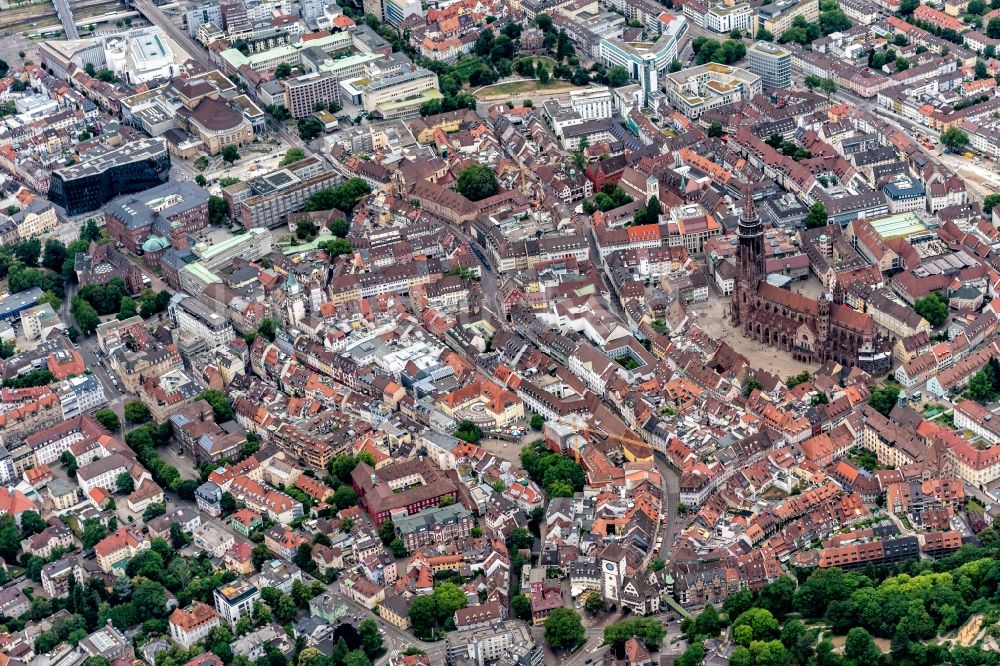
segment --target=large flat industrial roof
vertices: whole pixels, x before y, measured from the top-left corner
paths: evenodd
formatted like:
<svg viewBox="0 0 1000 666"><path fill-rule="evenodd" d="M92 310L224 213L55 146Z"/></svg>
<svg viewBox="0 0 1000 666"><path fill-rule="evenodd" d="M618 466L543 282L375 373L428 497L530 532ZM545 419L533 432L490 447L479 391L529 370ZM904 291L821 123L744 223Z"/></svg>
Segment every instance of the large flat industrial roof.
<svg viewBox="0 0 1000 666"><path fill-rule="evenodd" d="M911 211L880 218L869 219L868 222L880 237L887 239L904 236L908 236L925 232L929 229L916 213Z"/></svg>

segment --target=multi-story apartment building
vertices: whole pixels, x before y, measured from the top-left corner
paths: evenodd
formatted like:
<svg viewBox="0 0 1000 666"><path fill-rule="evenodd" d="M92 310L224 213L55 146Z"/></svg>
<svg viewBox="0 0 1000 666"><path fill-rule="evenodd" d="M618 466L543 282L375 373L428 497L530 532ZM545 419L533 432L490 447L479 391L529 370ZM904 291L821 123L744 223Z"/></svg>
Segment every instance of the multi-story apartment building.
<svg viewBox="0 0 1000 666"><path fill-rule="evenodd" d="M720 33L728 33L735 29L753 34L757 33L757 16L747 1L730 5L716 5L709 8L704 15L705 29Z"/></svg>
<svg viewBox="0 0 1000 666"><path fill-rule="evenodd" d="M192 645L207 637L209 633L221 623L218 613L210 606L201 602L196 601L184 609L177 608L173 611L168 620L171 639L185 649L190 649Z"/></svg>
<svg viewBox="0 0 1000 666"><path fill-rule="evenodd" d="M811 22L817 20L819 16L818 0L777 0L769 4L758 7L757 11L765 29L777 38L790 28L795 18L801 16L807 21Z"/></svg>
<svg viewBox="0 0 1000 666"><path fill-rule="evenodd" d="M294 78L283 80L281 84L285 90L285 107L293 118L303 118L312 114L315 110L317 104L327 105L332 102L340 103L340 89L338 77L330 72L314 72Z"/></svg>
<svg viewBox="0 0 1000 666"><path fill-rule="evenodd" d="M62 408L58 397L50 391L35 399L14 408L0 415L0 428L5 446L10 453L15 471L18 475L22 475L26 468L42 464L39 460L39 451L27 441L35 433L59 423L62 419ZM48 453L43 453L42 458L49 462L54 461L61 452L48 461Z"/></svg>
<svg viewBox="0 0 1000 666"><path fill-rule="evenodd" d="M575 90L570 93L570 106L582 119L608 119L613 115L613 103L610 89L595 86L581 90Z"/></svg>
<svg viewBox="0 0 1000 666"><path fill-rule="evenodd" d="M60 598L68 596L72 586L71 579L78 585L82 584L85 579L85 573L77 556L70 555L43 566L41 573L41 581L43 589L50 598Z"/></svg>
<svg viewBox="0 0 1000 666"><path fill-rule="evenodd" d="M93 375L81 375L68 378L56 387L56 394L59 398L64 419L70 419L99 408L108 402L101 382Z"/></svg>
<svg viewBox="0 0 1000 666"><path fill-rule="evenodd" d="M130 461L121 454L117 453L112 454L96 460L79 468L77 472L77 479L85 495L90 493L94 488L101 488L108 491L115 491L117 483L117 479L120 474L127 474L132 465Z"/></svg>
<svg viewBox="0 0 1000 666"><path fill-rule="evenodd" d="M139 531L134 528L121 527L115 532L107 536L95 545L96 560L102 571L109 574L116 570L123 572L129 560L137 554L149 549L152 544Z"/></svg>
<svg viewBox="0 0 1000 666"><path fill-rule="evenodd" d="M223 25L223 21L221 7L220 3L204 3L188 10L185 14L185 18L188 32L190 37L194 38L199 28L206 23L211 23L221 28Z"/></svg>
<svg viewBox="0 0 1000 666"><path fill-rule="evenodd" d="M168 309L172 322L179 330L182 335L192 336L201 342L205 350L214 352L227 346L234 338L235 334L232 324L227 318L209 310L202 302L183 293L177 293L171 299Z"/></svg>
<svg viewBox="0 0 1000 666"><path fill-rule="evenodd" d="M216 609L224 620L234 627L240 618L251 613L255 602L260 598L261 594L259 590L245 579L238 579L230 583L225 584L215 590L213 595Z"/></svg>
<svg viewBox="0 0 1000 666"><path fill-rule="evenodd" d="M665 78L667 94L673 106L690 119L697 119L708 110L735 102L750 99L762 93L762 84L761 77L746 70L716 63L708 63L669 74Z"/></svg>

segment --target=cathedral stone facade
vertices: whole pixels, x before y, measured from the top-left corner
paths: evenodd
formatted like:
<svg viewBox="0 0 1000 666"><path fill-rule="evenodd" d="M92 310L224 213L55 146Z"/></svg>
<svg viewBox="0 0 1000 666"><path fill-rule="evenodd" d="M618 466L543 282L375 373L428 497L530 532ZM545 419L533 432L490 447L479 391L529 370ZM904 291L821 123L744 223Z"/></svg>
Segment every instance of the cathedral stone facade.
<svg viewBox="0 0 1000 666"><path fill-rule="evenodd" d="M748 186L743 193L743 206L739 226L739 246L737 260L737 271L731 307L732 324L740 327L744 336L790 353L795 359L804 363L822 363L830 360L849 366L855 366L873 374L884 374L891 369L891 340L879 333L871 317L844 304L843 290L838 284L817 301L768 283L765 267L764 230L754 205L751 191ZM831 229L831 233L837 233L840 229Z"/></svg>

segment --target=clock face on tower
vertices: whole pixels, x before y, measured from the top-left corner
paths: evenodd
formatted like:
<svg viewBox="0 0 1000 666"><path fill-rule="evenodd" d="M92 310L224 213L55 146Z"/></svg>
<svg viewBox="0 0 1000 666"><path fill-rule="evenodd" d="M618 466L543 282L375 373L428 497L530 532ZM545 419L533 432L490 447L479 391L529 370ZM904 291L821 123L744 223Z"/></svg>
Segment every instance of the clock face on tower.
<svg viewBox="0 0 1000 666"><path fill-rule="evenodd" d="M615 567L614 563L610 562L606 562L605 565L605 569L610 572L614 572L615 571Z"/></svg>

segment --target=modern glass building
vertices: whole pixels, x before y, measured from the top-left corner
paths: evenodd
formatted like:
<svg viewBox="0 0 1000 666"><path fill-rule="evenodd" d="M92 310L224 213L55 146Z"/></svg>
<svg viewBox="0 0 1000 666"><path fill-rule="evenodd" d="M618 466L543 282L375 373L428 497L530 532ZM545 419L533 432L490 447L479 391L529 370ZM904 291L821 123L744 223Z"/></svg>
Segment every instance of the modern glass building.
<svg viewBox="0 0 1000 666"><path fill-rule="evenodd" d="M764 87L788 89L791 83L791 52L779 45L763 41L759 41L751 46L748 51L749 63L749 71L761 77Z"/></svg>
<svg viewBox="0 0 1000 666"><path fill-rule="evenodd" d="M641 84L644 95L644 104L649 104L650 96L659 89L662 77L668 73L671 62L677 58L679 41L688 30L687 22L684 17L678 16L663 26L662 33L658 41L638 43L606 38L601 39L599 47L599 58L606 67L621 66L626 68L630 78Z"/></svg>
<svg viewBox="0 0 1000 666"><path fill-rule="evenodd" d="M50 201L64 209L67 215L73 216L96 210L116 196L143 191L167 182L171 164L166 140L153 138L134 142L95 158L54 171L52 175L48 197Z"/></svg>

